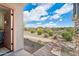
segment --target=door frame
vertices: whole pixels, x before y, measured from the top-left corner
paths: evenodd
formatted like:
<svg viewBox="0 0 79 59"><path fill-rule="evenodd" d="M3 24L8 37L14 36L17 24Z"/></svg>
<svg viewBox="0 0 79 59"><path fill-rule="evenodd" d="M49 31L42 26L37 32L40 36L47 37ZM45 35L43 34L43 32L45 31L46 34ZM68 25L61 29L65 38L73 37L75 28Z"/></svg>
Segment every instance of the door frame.
<svg viewBox="0 0 79 59"><path fill-rule="evenodd" d="M14 9L8 7L1 4L0 5L1 7L5 9L7 8L8 9L12 10L13 15L12 13L11 15L13 16L13 21L12 19L13 23L12 22L13 29L11 30L12 32L12 40L11 38L12 42L12 45L11 43L12 47L12 50L10 51L14 51Z"/></svg>

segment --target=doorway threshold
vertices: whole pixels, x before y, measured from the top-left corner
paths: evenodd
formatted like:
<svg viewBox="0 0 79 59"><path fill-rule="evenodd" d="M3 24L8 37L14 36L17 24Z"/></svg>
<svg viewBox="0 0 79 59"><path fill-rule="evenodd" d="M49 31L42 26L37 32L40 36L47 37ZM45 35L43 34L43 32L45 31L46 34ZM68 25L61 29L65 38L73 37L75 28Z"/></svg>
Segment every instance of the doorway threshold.
<svg viewBox="0 0 79 59"><path fill-rule="evenodd" d="M10 52L10 50L6 49L8 48L3 47L1 48L0 49L0 56L2 56Z"/></svg>

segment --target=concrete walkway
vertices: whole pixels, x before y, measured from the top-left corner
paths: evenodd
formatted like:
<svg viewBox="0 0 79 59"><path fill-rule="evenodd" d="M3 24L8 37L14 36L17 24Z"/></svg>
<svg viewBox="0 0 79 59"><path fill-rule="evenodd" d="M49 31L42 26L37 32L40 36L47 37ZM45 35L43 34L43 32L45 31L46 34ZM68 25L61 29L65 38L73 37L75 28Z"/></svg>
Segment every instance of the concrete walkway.
<svg viewBox="0 0 79 59"><path fill-rule="evenodd" d="M53 48L54 49L56 47L60 48L60 47L56 45L57 44L50 42L52 43L49 43L44 46L35 52L34 51L33 55L38 56L56 56L56 54L54 54L51 52ZM54 53L57 52L59 51L54 51ZM61 50L60 49L60 51L61 51Z"/></svg>
<svg viewBox="0 0 79 59"><path fill-rule="evenodd" d="M39 49L44 46L44 45L36 43L36 42L31 41L27 39L24 39L24 50L29 51L27 52L33 53Z"/></svg>
<svg viewBox="0 0 79 59"><path fill-rule="evenodd" d="M23 50L20 50L13 52L8 53L3 56L34 56L32 54L22 49Z"/></svg>

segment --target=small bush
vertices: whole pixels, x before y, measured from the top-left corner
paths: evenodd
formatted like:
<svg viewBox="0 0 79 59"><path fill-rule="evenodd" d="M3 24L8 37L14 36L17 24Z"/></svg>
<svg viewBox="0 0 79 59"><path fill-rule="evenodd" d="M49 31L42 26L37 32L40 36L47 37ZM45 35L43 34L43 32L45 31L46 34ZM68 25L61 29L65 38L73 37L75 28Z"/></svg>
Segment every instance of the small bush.
<svg viewBox="0 0 79 59"><path fill-rule="evenodd" d="M48 34L50 36L54 35L53 34L53 31L50 29L46 29L44 32Z"/></svg>
<svg viewBox="0 0 79 59"><path fill-rule="evenodd" d="M70 28L68 28L67 31L68 32L72 34L73 36L74 34L74 29Z"/></svg>
<svg viewBox="0 0 79 59"><path fill-rule="evenodd" d="M37 34L40 35L43 33L43 29L42 28L38 28L37 30Z"/></svg>
<svg viewBox="0 0 79 59"><path fill-rule="evenodd" d="M50 35L48 36L53 36L53 33L51 32L47 33Z"/></svg>
<svg viewBox="0 0 79 59"><path fill-rule="evenodd" d="M64 28L59 28L60 30L64 30L66 28L62 27Z"/></svg>
<svg viewBox="0 0 79 59"><path fill-rule="evenodd" d="M35 33L35 30L34 29L30 29L31 34L32 33Z"/></svg>
<svg viewBox="0 0 79 59"><path fill-rule="evenodd" d="M53 39L57 39L57 38L56 34L53 38Z"/></svg>
<svg viewBox="0 0 79 59"><path fill-rule="evenodd" d="M72 41L72 34L69 32L66 32L62 33L62 37L66 40L64 41Z"/></svg>

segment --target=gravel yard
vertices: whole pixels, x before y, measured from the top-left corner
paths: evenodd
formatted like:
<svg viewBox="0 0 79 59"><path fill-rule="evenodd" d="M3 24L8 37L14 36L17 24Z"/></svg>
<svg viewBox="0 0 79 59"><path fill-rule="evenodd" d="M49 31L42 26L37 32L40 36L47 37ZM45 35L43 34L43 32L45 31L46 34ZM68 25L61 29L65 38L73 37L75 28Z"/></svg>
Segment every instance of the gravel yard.
<svg viewBox="0 0 79 59"><path fill-rule="evenodd" d="M32 53L33 53L42 47L44 46L42 45L37 43L29 40L28 39L24 39L24 49L29 52Z"/></svg>

